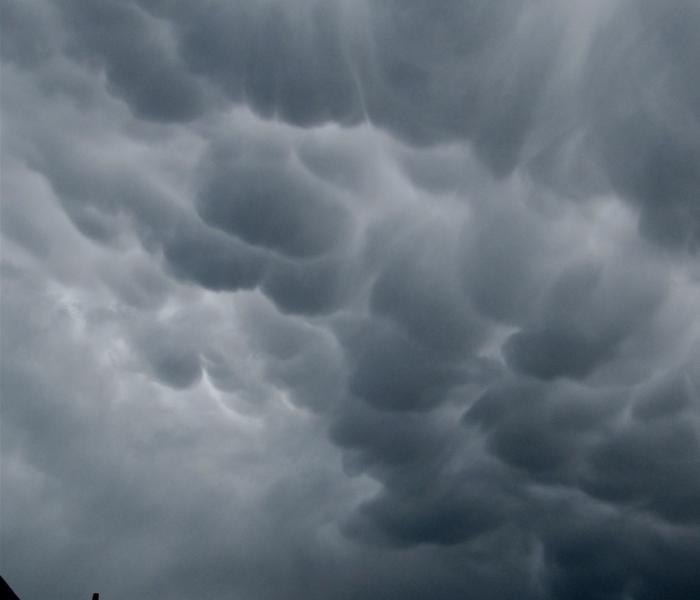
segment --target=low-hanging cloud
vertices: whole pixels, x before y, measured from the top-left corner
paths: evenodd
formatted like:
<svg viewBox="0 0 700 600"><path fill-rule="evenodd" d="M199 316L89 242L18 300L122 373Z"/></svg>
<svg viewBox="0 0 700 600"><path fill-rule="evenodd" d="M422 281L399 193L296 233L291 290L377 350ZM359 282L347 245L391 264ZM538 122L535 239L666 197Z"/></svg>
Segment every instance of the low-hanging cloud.
<svg viewBox="0 0 700 600"><path fill-rule="evenodd" d="M655 0L496 2L348 1L2 0L3 121L2 216L3 575L23 598L52 595L160 598L421 598L686 600L700 595L695 563L700 552L700 170L700 89L695 72L700 12L694 0Z"/></svg>

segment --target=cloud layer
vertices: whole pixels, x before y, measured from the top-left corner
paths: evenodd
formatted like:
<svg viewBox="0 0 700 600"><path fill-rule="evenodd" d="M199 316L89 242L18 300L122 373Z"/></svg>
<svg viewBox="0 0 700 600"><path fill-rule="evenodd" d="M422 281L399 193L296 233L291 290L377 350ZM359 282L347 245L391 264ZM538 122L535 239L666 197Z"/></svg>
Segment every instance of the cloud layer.
<svg viewBox="0 0 700 600"><path fill-rule="evenodd" d="M21 597L75 596L277 600L292 598L686 600L700 595L700 312L700 87L695 76L700 10L694 0L504 1L135 0L2 0L2 531L2 572Z"/></svg>

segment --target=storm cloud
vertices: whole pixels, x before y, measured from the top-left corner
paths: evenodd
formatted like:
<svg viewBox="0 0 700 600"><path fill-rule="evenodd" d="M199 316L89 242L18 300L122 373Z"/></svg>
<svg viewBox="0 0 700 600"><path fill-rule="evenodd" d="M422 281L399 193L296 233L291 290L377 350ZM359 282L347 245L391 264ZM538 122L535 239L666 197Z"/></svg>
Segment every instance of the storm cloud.
<svg viewBox="0 0 700 600"><path fill-rule="evenodd" d="M294 598L684 600L700 597L700 265L700 80L695 74L700 48L700 5L693 0L536 1L318 0L0 0L2 72L2 349L2 575L22 598L110 597L278 600Z"/></svg>

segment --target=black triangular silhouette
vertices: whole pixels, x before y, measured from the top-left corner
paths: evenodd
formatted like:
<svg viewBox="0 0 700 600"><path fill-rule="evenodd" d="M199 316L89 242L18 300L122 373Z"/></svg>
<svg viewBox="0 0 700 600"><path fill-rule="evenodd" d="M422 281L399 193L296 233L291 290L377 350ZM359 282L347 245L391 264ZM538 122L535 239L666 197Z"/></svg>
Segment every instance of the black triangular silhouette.
<svg viewBox="0 0 700 600"><path fill-rule="evenodd" d="M14 592L9 585L1 575L0 577L0 598L8 600L19 600L18 596Z"/></svg>

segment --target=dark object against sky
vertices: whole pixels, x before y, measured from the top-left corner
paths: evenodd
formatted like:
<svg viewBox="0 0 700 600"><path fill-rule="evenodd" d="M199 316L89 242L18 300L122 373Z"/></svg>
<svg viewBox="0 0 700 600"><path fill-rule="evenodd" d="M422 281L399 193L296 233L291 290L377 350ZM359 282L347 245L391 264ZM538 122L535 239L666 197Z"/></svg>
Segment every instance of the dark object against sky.
<svg viewBox="0 0 700 600"><path fill-rule="evenodd" d="M9 585L1 575L0 577L0 597L6 600L19 600L18 596L17 596Z"/></svg>
<svg viewBox="0 0 700 600"><path fill-rule="evenodd" d="M2 571L25 599L84 598L98 588L105 599L382 600L693 600L700 597L700 81L700 2L691 0L0 0L2 142L0 293Z"/></svg>

